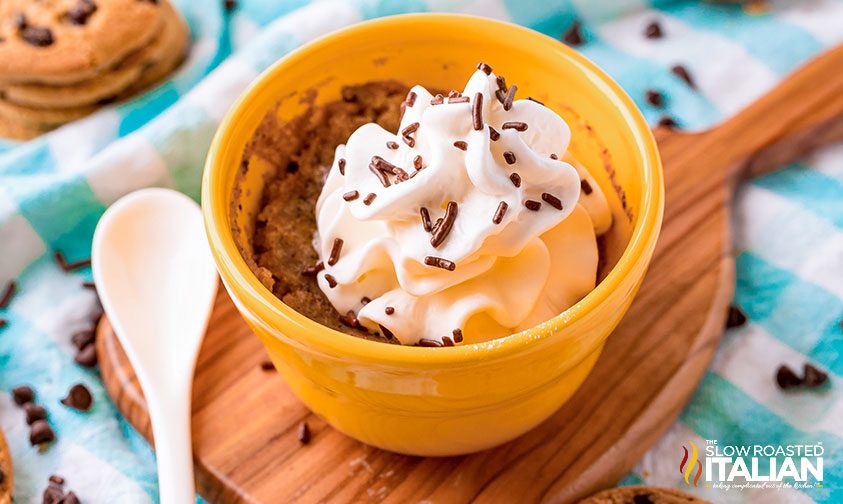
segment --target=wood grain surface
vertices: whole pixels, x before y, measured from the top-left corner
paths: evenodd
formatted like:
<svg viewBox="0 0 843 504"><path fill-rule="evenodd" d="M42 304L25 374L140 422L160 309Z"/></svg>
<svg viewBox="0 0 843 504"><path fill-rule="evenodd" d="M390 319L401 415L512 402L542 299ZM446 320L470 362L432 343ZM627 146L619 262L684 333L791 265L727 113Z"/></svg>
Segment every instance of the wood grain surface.
<svg viewBox="0 0 843 504"><path fill-rule="evenodd" d="M260 363L267 358L261 344L241 319L224 290L220 290L207 335L200 353L193 393L193 435L199 492L211 502L369 501L384 502L484 502L573 501L617 483L676 419L701 379L718 344L734 287L734 262L730 236L730 203L737 181L764 174L824 144L843 137L843 49L839 47L807 65L746 110L716 128L702 133L684 133L661 129L655 131L665 169L666 203L663 229L649 273L628 314L610 337L594 370L579 391L558 412L534 430L498 448L468 456L445 458L408 457L377 450L343 436L310 413L292 394L275 372L262 371ZM109 393L132 424L149 439L150 427L137 381L104 317L97 339L102 374ZM311 444L301 445L297 439L297 426L307 420L313 434Z"/></svg>

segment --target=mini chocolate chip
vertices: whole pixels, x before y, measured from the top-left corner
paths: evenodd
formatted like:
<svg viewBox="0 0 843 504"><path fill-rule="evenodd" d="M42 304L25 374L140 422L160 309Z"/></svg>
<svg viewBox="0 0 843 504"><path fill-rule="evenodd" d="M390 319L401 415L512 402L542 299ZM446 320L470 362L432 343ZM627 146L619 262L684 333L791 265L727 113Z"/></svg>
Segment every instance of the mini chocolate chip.
<svg viewBox="0 0 843 504"><path fill-rule="evenodd" d="M81 411L88 411L92 404L93 398L89 390L82 384L74 384L71 388L65 398L61 399L61 403L71 408Z"/></svg>
<svg viewBox="0 0 843 504"><path fill-rule="evenodd" d="M36 421L41 420L45 420L47 416L47 411L43 406L35 404L30 402L31 403L27 403L23 406L26 416L26 424L31 425Z"/></svg>
<svg viewBox="0 0 843 504"><path fill-rule="evenodd" d="M735 305L730 305L728 312L726 324L726 328L732 328L742 326L747 322L747 318L741 308Z"/></svg>
<svg viewBox="0 0 843 504"><path fill-rule="evenodd" d="M656 90L648 89L645 94L647 102L652 105L660 108L664 106L664 98L663 94Z"/></svg>
<svg viewBox="0 0 843 504"><path fill-rule="evenodd" d="M583 44L584 40L581 29L582 27L580 21L574 21L563 35L563 41L567 44L571 46L578 46Z"/></svg>
<svg viewBox="0 0 843 504"><path fill-rule="evenodd" d="M680 64L678 64L671 67L671 72L676 76L683 80L688 86L692 88L696 88L696 86L687 69L687 68Z"/></svg>
<svg viewBox="0 0 843 504"><path fill-rule="evenodd" d="M35 396L34 390L30 386L22 385L12 389L12 396L14 401L17 405L22 406L25 404L34 400Z"/></svg>
<svg viewBox="0 0 843 504"><path fill-rule="evenodd" d="M96 366L98 362L97 357L96 351L95 344L92 343L87 345L78 352L74 359L75 362L81 366L91 368Z"/></svg>
<svg viewBox="0 0 843 504"><path fill-rule="evenodd" d="M37 420L31 425L29 438L31 445L35 446L44 443L52 442L55 438L55 434L49 424L44 420Z"/></svg>
<svg viewBox="0 0 843 504"><path fill-rule="evenodd" d="M90 17L97 9L96 4L91 0L78 0L76 5L67 12L67 17L73 24L80 25L85 25Z"/></svg>
<svg viewBox="0 0 843 504"><path fill-rule="evenodd" d="M787 389L801 385L802 381L791 368L785 365L781 365L778 369L776 375L776 382L781 389Z"/></svg>
<svg viewBox="0 0 843 504"><path fill-rule="evenodd" d="M75 333L71 336L71 341L74 346L79 350L80 350L91 344L95 342L95 330L83 330Z"/></svg>
<svg viewBox="0 0 843 504"><path fill-rule="evenodd" d="M645 37L652 39L658 39L663 37L663 32L661 26L658 21L653 21L647 25L645 29Z"/></svg>
<svg viewBox="0 0 843 504"><path fill-rule="evenodd" d="M299 423L297 435L298 439L301 444L305 445L309 443L311 439L311 435L309 427L307 422L303 421Z"/></svg>
<svg viewBox="0 0 843 504"><path fill-rule="evenodd" d="M809 363L805 363L804 368L802 382L806 387L814 388L824 385L828 380L828 374Z"/></svg>
<svg viewBox="0 0 843 504"><path fill-rule="evenodd" d="M46 47L53 44L54 40L52 32L49 28L43 27L26 26L21 32L21 37L29 44L36 47Z"/></svg>
<svg viewBox="0 0 843 504"><path fill-rule="evenodd" d="M263 371L270 371L274 369L274 366L271 360L265 360L261 362L260 367Z"/></svg>

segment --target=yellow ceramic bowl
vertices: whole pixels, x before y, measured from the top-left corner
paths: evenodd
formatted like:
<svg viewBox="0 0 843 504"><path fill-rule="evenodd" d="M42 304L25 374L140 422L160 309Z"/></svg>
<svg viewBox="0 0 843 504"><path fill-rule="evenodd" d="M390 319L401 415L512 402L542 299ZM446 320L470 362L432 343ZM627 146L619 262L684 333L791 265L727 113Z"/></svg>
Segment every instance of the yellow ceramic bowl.
<svg viewBox="0 0 843 504"><path fill-rule="evenodd" d="M468 453L497 445L528 431L558 409L582 383L599 356L605 340L626 311L647 269L660 227L663 204L663 181L657 148L645 121L621 88L593 64L558 41L524 28L486 19L453 15L406 15L363 23L321 38L284 57L257 79L236 103L219 128L207 159L203 184L202 204L208 236L223 282L243 317L264 343L278 371L305 404L339 430L366 443L397 452L420 455L448 455ZM480 60L518 86L520 95L537 97L566 118L574 131L571 151L595 176L616 207L615 226L607 240L609 261L617 263L589 295L560 315L532 329L490 342L446 348L403 347L357 338L329 329L303 316L274 297L251 272L236 243L246 246L268 166L251 163L234 204L233 188L245 147L263 116L273 110L283 121L304 113L307 107L299 98L316 95L316 104L338 99L342 85L387 79L445 89L461 88Z"/></svg>

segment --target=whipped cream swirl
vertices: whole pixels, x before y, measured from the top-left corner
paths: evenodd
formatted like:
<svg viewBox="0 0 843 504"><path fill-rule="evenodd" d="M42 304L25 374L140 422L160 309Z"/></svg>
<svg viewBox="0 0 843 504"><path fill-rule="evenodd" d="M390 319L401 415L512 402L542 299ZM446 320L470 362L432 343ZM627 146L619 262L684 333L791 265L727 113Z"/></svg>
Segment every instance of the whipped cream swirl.
<svg viewBox="0 0 843 504"><path fill-rule="evenodd" d="M345 145L338 146L334 162L316 206L318 230L316 248L326 268L316 276L321 289L346 321L380 333L392 333L401 343L435 346L484 341L525 329L561 313L595 287L598 257L596 234L608 230L612 218L604 195L585 170L564 160L571 133L568 125L555 113L535 100L512 100L517 87L509 88L482 63L461 92L433 96L421 86L414 86L407 97L399 131L393 134L370 122L356 130Z"/></svg>

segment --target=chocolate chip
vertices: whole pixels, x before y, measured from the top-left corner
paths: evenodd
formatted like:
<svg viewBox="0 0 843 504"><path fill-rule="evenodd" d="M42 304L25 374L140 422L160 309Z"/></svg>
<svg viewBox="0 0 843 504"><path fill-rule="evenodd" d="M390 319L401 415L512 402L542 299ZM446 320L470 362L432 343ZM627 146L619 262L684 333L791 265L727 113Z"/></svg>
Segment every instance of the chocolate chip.
<svg viewBox="0 0 843 504"><path fill-rule="evenodd" d="M52 32L49 28L43 27L38 27L28 26L21 31L21 37L29 44L36 47L46 47L53 44L54 40Z"/></svg>
<svg viewBox="0 0 843 504"><path fill-rule="evenodd" d="M95 331L90 329L76 332L71 337L71 341L73 345L78 349L76 350L81 350L87 346L95 342Z"/></svg>
<svg viewBox="0 0 843 504"><path fill-rule="evenodd" d="M659 107L660 108L664 106L664 98L663 94L656 90L648 89L645 94L647 102L655 107Z"/></svg>
<svg viewBox="0 0 843 504"><path fill-rule="evenodd" d="M426 256L424 259L424 264L426 265L444 269L448 271L455 271L455 263L449 260L440 257L432 256Z"/></svg>
<svg viewBox="0 0 843 504"><path fill-rule="evenodd" d="M89 390L82 384L74 384L71 388L65 398L61 399L61 403L71 408L81 411L88 411L92 404L93 398Z"/></svg>
<svg viewBox="0 0 843 504"><path fill-rule="evenodd" d="M311 439L311 435L309 427L306 421L301 421L298 427L297 435L298 439L301 444L305 445L309 443Z"/></svg>
<svg viewBox="0 0 843 504"><path fill-rule="evenodd" d="M294 173L298 172L299 168L299 164L295 161L290 161L287 165L287 172L290 173Z"/></svg>
<svg viewBox="0 0 843 504"><path fill-rule="evenodd" d="M17 405L22 406L25 404L34 400L35 396L34 390L30 386L24 385L16 387L11 390L13 399Z"/></svg>
<svg viewBox="0 0 843 504"><path fill-rule="evenodd" d="M15 294L17 285L14 280L8 283L2 295L0 295L0 309L6 308Z"/></svg>
<svg viewBox="0 0 843 504"><path fill-rule="evenodd" d="M696 88L695 84L688 71L683 65L678 64L671 67L671 72L676 76L683 80L688 86L692 88Z"/></svg>
<svg viewBox="0 0 843 504"><path fill-rule="evenodd" d="M96 4L91 0L78 0L77 4L67 12L67 17L71 23L78 25L85 25L90 17L97 9Z"/></svg>
<svg viewBox="0 0 843 504"><path fill-rule="evenodd" d="M583 44L584 40L583 35L581 30L582 26L579 21L574 21L563 35L562 40L567 44L571 46L578 46Z"/></svg>
<svg viewBox="0 0 843 504"><path fill-rule="evenodd" d="M726 328L732 328L742 326L747 322L747 318L741 308L735 305L730 305L728 312L726 324Z"/></svg>
<svg viewBox="0 0 843 504"><path fill-rule="evenodd" d="M41 420L45 420L47 417L47 412L44 407L30 402L23 405L26 416L26 424L31 425L36 421Z"/></svg>
<svg viewBox="0 0 843 504"><path fill-rule="evenodd" d="M827 382L829 377L827 373L819 369L810 363L805 363L804 368L802 382L806 387L812 388L816 388L821 386Z"/></svg>
<svg viewBox="0 0 843 504"><path fill-rule="evenodd" d="M44 420L37 420L31 425L29 438L31 445L35 446L44 443L52 442L55 438L55 434L49 424Z"/></svg>
<svg viewBox="0 0 843 504"><path fill-rule="evenodd" d="M224 0L223 5L225 10L230 12L230 11L234 10L237 6L237 4L236 0Z"/></svg>
<svg viewBox="0 0 843 504"><path fill-rule="evenodd" d="M670 116L665 115L661 116L657 123L658 126L667 127L673 129L678 128L678 123Z"/></svg>
<svg viewBox="0 0 843 504"><path fill-rule="evenodd" d="M376 198L376 194L374 193L369 193L364 199L363 201L366 206L369 206Z"/></svg>
<svg viewBox="0 0 843 504"><path fill-rule="evenodd" d="M387 147L388 148L392 150L396 150L399 148L399 144L397 142L393 141L389 141L385 143Z"/></svg>
<svg viewBox="0 0 843 504"><path fill-rule="evenodd" d="M338 168L341 175L344 175L345 173L346 160L344 158L340 158L338 161Z"/></svg>
<svg viewBox="0 0 843 504"><path fill-rule="evenodd" d="M265 360L261 362L260 367L263 371L270 371L274 369L274 366L271 360Z"/></svg>
<svg viewBox="0 0 843 504"><path fill-rule="evenodd" d="M371 299L367 297L362 297L361 300L361 304L365 306L366 305L371 302Z"/></svg>
<svg viewBox="0 0 843 504"><path fill-rule="evenodd" d="M95 344L89 344L81 349L74 358L74 361L78 364L84 367L91 368L96 366L98 362L97 357L96 351Z"/></svg>
<svg viewBox="0 0 843 504"><path fill-rule="evenodd" d="M661 27L658 21L653 21L647 25L644 32L646 37L652 39L658 39L663 37L663 32Z"/></svg>
<svg viewBox="0 0 843 504"><path fill-rule="evenodd" d="M800 385L802 381L791 368L785 365L781 365L778 369L776 375L776 382L781 389L789 389Z"/></svg>
<svg viewBox="0 0 843 504"><path fill-rule="evenodd" d="M520 132L526 131L528 129L528 125L526 123L518 121L512 121L510 122L504 122L502 125L502 129L513 129ZM516 88L513 86L511 89Z"/></svg>

